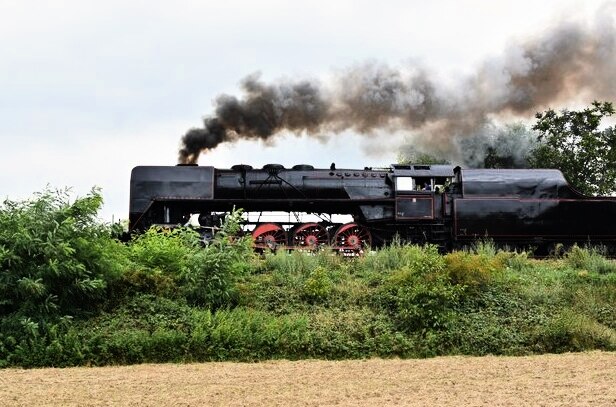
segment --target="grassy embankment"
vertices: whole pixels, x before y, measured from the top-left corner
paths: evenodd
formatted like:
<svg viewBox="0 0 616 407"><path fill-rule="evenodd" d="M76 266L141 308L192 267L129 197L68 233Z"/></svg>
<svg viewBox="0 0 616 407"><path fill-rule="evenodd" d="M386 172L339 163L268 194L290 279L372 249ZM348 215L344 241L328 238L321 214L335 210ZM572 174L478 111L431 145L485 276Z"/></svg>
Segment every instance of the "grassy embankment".
<svg viewBox="0 0 616 407"><path fill-rule="evenodd" d="M616 351L616 263L601 256L596 250L575 247L562 257L538 261L522 253L499 251L487 242L470 251L440 255L433 246L420 247L396 244L354 260L332 255L328 252L254 255L247 240L228 238L237 227L237 217L231 217L215 241L205 249L199 246L198 237L189 230L151 231L125 245L110 238L109 229L95 222L101 196L96 191L86 197L70 203L62 194L44 193L34 201L5 203L0 212L0 366L64 366L229 360L300 359L305 358L428 357L438 355L519 355L600 349Z"/></svg>

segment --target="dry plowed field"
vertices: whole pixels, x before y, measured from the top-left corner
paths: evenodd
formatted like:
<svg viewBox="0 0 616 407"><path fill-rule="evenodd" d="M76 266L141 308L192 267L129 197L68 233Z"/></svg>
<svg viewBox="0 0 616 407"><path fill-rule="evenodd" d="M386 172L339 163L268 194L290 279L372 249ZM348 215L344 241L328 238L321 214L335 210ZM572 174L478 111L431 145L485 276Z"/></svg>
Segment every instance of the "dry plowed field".
<svg viewBox="0 0 616 407"><path fill-rule="evenodd" d="M164 406L231 405L270 405L291 406L314 405L343 405L356 406L443 405L460 406L485 405L612 406L616 405L616 353L593 352L580 354L547 355L527 357L444 357L421 360L302 361L275 361L250 364L242 363L222 363L150 365L92 368L43 369L26 370L14 369L0 370L0 406L80 405L160 405Z"/></svg>

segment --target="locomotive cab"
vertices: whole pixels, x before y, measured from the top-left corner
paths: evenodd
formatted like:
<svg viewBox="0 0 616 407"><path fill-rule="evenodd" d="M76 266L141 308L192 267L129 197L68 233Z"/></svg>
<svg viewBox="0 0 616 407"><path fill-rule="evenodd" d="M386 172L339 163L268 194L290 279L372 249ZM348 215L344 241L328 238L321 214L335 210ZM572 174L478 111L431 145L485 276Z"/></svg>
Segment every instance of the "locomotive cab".
<svg viewBox="0 0 616 407"><path fill-rule="evenodd" d="M404 165L394 164L392 167L393 176L395 180L396 195L402 195L421 191L426 192L442 192L445 186L451 183L453 172L452 167L448 165Z"/></svg>
<svg viewBox="0 0 616 407"><path fill-rule="evenodd" d="M453 174L451 166L443 165L393 165L392 168L395 181L395 210L396 220L403 221L432 221L436 219L442 218L442 214L444 205L442 196L437 194L443 191L445 186L450 182Z"/></svg>

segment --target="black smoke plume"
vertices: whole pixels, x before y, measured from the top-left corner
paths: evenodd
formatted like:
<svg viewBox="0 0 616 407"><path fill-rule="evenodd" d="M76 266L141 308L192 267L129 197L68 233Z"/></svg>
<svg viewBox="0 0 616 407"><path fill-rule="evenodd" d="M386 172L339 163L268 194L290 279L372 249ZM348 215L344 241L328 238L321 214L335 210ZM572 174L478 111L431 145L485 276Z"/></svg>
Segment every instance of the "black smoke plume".
<svg viewBox="0 0 616 407"><path fill-rule="evenodd" d="M408 131L414 135L413 142L422 149L460 159L460 138L480 137L487 125L500 117L526 117L539 110L570 101L612 100L616 98L616 31L613 17L616 7L612 3L604 5L593 23L563 23L530 40L510 45L500 58L484 61L475 74L445 86L426 70L416 66L399 69L376 63L368 63L350 68L336 75L332 84L325 85L317 81L282 81L266 84L256 74L242 80L242 98L222 94L216 99L214 115L204 119L204 127L191 129L183 137L178 159L183 163L195 163L201 152L211 150L221 143L237 141L243 139L260 139L266 141L282 132L313 135L322 139L325 135L348 130L372 137L377 130Z"/></svg>

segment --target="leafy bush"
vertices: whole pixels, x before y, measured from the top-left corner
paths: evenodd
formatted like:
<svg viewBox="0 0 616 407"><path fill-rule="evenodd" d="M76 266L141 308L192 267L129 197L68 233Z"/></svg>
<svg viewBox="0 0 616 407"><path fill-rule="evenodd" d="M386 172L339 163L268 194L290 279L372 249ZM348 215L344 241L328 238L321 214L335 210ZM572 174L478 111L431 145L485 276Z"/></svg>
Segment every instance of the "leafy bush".
<svg viewBox="0 0 616 407"><path fill-rule="evenodd" d="M330 295L333 290L333 284L331 279L328 274L327 270L323 266L318 266L315 270L311 272L310 276L305 280L303 288L303 294L308 300L317 302L325 300Z"/></svg>
<svg viewBox="0 0 616 407"><path fill-rule="evenodd" d="M302 288L302 280L297 281L289 279L285 280L274 275L272 272L256 274L252 276L246 281L238 283L237 287L238 293L238 305L278 315L283 315L299 311L306 308L303 297Z"/></svg>
<svg viewBox="0 0 616 407"><path fill-rule="evenodd" d="M232 310L204 311L198 311L193 316L194 328L190 341L191 358L198 360L253 360L277 358L295 358L304 354L309 339L308 322L305 316L301 314L294 314L276 317L264 312L242 308L237 308Z"/></svg>
<svg viewBox="0 0 616 407"><path fill-rule="evenodd" d="M463 251L459 251L445 255L446 271L452 283L473 288L480 288L488 285L496 273L502 270L502 264L503 260L500 257L483 254L475 254Z"/></svg>
<svg viewBox="0 0 616 407"><path fill-rule="evenodd" d="M241 277L253 269L255 258L249 237L237 237L241 215L241 211L235 211L227 217L220 230L209 244L204 247L197 232L189 228L162 229L153 227L145 233L135 238L130 244L130 255L133 265L126 270L121 281L113 287L120 296L128 296L140 293L147 293L171 297L184 297L193 305L206 306L215 308L235 304L237 300L237 289L236 284Z"/></svg>
<svg viewBox="0 0 616 407"><path fill-rule="evenodd" d="M152 227L144 233L134 238L130 245L130 255L132 260L143 269L151 273L159 273L168 274L172 276L178 276L185 272L190 265L190 262L198 251L199 247L199 234L190 228L184 228L164 229L160 227Z"/></svg>
<svg viewBox="0 0 616 407"><path fill-rule="evenodd" d="M455 319L444 334L440 346L439 353L450 352L475 355L496 354L521 355L531 353L531 348L534 344L533 333L536 327L544 324L558 307L544 300L539 293L536 298L526 297L526 291L520 291L519 286L526 283L517 280L511 281L498 280L486 287L462 298L456 309ZM536 290L530 290L534 295Z"/></svg>
<svg viewBox="0 0 616 407"><path fill-rule="evenodd" d="M249 236L237 238L235 237L239 229L240 211L235 211L226 218L222 229L206 247L197 251L190 260L190 264L183 272L181 276L182 291L191 304L209 306L215 308L232 305L238 302L238 295L236 283L243 276L253 269L255 256L252 247L252 240Z"/></svg>
<svg viewBox="0 0 616 407"><path fill-rule="evenodd" d="M143 267L135 266L127 269L119 279L110 285L110 295L114 297L115 301L113 305L118 305L122 299L131 298L140 294L152 294L163 297L170 297L174 298L180 296L177 278L171 275L165 274L158 269L153 270Z"/></svg>
<svg viewBox="0 0 616 407"><path fill-rule="evenodd" d="M61 367L85 364L89 353L87 347L81 339L82 332L75 328L71 317L61 317L52 322L38 321L28 317L13 315L0 320L0 367L10 366L37 367L51 366Z"/></svg>
<svg viewBox="0 0 616 407"><path fill-rule="evenodd" d="M396 330L395 323L388 316L365 307L346 310L332 309L324 309L311 315L309 321L309 329L308 333L309 345L306 356L334 359L355 358L367 357L375 355L384 357L399 356L416 356L413 341L410 337Z"/></svg>
<svg viewBox="0 0 616 407"><path fill-rule="evenodd" d="M0 207L0 316L15 312L28 316L77 314L87 310L93 310L106 299L107 287L110 282L118 278L128 263L125 247L110 237L109 229L97 222L96 215L102 203L102 197L99 190L93 189L88 195L70 202L68 191L45 191L36 195L33 199L20 202L6 200Z"/></svg>
<svg viewBox="0 0 616 407"><path fill-rule="evenodd" d="M413 246L407 246L399 262L405 265L391 273L386 279L381 287L378 300L384 310L390 314L397 323L397 329L406 332L423 331L445 329L453 314L453 309L459 296L462 292L462 288L450 284L449 279L445 272L445 264L436 247L432 246L421 247Z"/></svg>
<svg viewBox="0 0 616 407"><path fill-rule="evenodd" d="M163 298L148 294L138 294L115 309L110 313L103 313L97 317L75 323L74 328L80 332L80 342L85 350L83 363L94 365L121 364L179 361L186 359L186 350L189 333L192 327L191 316L192 308L180 299L173 299Z"/></svg>

